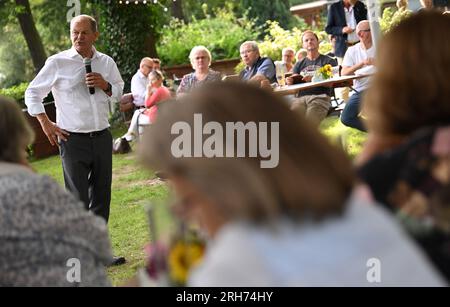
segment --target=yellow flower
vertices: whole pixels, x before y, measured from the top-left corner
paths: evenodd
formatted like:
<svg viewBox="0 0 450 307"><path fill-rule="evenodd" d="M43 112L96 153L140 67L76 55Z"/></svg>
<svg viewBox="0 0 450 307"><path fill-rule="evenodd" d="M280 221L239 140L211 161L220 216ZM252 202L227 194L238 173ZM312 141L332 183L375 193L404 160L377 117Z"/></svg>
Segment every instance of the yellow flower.
<svg viewBox="0 0 450 307"><path fill-rule="evenodd" d="M329 64L327 64L322 67L318 69L318 74L320 74L321 75L323 79L328 79L332 77L333 77L332 68L333 67Z"/></svg>
<svg viewBox="0 0 450 307"><path fill-rule="evenodd" d="M199 264L202 259L204 252L204 246L200 243L187 243L182 241L178 241L171 249L169 253L169 258L168 260L170 277L173 282L178 285L185 285L187 281L190 270L194 267Z"/></svg>

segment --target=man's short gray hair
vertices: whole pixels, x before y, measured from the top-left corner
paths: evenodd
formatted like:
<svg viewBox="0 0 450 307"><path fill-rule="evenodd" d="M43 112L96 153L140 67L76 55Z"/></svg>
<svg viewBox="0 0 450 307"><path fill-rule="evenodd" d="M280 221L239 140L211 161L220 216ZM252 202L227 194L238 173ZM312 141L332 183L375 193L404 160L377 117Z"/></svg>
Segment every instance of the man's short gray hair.
<svg viewBox="0 0 450 307"><path fill-rule="evenodd" d="M75 17L71 20L70 25L72 28L73 23L80 20L85 19L89 21L91 26L91 30L95 33L98 32L98 28L97 21L92 16L86 15L80 15Z"/></svg>
<svg viewBox="0 0 450 307"><path fill-rule="evenodd" d="M260 52L259 51L258 43L255 41L247 41L243 43L242 43L240 48L244 47L242 46L250 45L254 51Z"/></svg>

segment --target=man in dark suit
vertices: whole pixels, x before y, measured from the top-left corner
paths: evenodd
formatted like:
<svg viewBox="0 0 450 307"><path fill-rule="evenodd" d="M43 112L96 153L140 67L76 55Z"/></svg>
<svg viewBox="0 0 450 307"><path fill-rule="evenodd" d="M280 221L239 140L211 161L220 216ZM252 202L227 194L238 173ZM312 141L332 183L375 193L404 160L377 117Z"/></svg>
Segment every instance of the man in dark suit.
<svg viewBox="0 0 450 307"><path fill-rule="evenodd" d="M367 19L367 10L365 6L361 1L355 0L341 0L331 5L328 11L327 25L325 29L327 33L336 37L336 46L335 55L339 58L343 58L348 46L356 44L359 40L355 32L356 26L360 21Z"/></svg>
<svg viewBox="0 0 450 307"><path fill-rule="evenodd" d="M355 0L341 0L329 6L327 24L325 30L327 33L335 37L335 55L337 58L339 65L341 65L347 48L354 45L360 41L355 31L357 24L361 21L367 19L367 10L365 5L361 1ZM337 92L337 94L342 100L347 100L349 95L349 88L344 88Z"/></svg>

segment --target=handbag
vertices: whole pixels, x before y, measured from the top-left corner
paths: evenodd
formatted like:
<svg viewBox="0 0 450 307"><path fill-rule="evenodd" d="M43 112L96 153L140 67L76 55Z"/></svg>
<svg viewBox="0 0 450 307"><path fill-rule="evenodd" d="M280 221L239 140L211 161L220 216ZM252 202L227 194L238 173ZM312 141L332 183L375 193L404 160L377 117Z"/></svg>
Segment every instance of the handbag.
<svg viewBox="0 0 450 307"><path fill-rule="evenodd" d="M119 138L115 140L113 144L113 154L126 154L132 151L130 144L125 138Z"/></svg>

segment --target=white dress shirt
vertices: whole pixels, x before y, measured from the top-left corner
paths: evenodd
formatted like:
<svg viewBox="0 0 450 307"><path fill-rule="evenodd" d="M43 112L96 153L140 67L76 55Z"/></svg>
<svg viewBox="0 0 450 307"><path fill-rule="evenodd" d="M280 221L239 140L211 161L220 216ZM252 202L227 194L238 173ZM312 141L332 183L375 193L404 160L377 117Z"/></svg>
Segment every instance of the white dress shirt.
<svg viewBox="0 0 450 307"><path fill-rule="evenodd" d="M353 29L354 31L347 36L347 41L353 43L359 41L359 39L356 32L356 28L357 24L356 20L354 16L354 6L350 6L348 9L344 7L345 15L347 26Z"/></svg>
<svg viewBox="0 0 450 307"><path fill-rule="evenodd" d="M112 58L104 54L99 52L93 48L94 53L91 62L92 71L101 74L105 80L112 85L112 96L110 97L101 89L96 86L94 95L89 95L89 90L85 82L86 73L82 56L73 48L71 48L48 58L44 67L30 84L25 93L25 101L30 115L35 116L45 112L42 101L51 90L55 101L56 109L56 118L58 127L70 132L74 132L85 133L104 130L109 127L108 116L109 118L109 104L110 100L120 100L123 90L124 83L116 64Z"/></svg>
<svg viewBox="0 0 450 307"><path fill-rule="evenodd" d="M147 92L148 79L139 69L133 77L132 76L131 85L131 90L133 97L133 102L137 107L145 106L145 103Z"/></svg>

